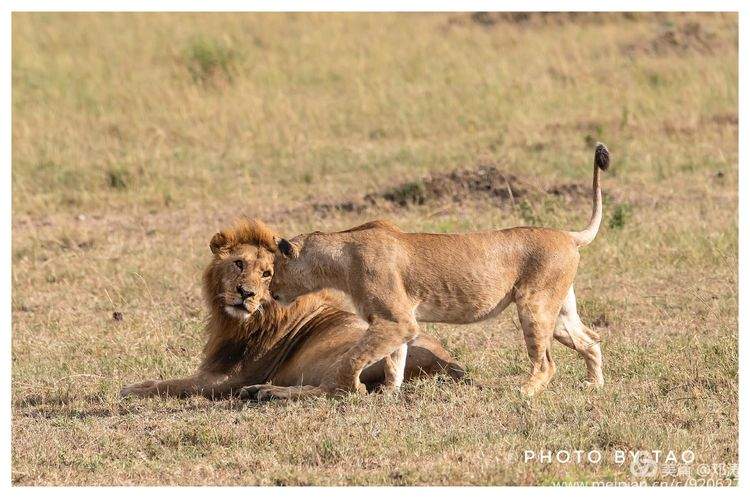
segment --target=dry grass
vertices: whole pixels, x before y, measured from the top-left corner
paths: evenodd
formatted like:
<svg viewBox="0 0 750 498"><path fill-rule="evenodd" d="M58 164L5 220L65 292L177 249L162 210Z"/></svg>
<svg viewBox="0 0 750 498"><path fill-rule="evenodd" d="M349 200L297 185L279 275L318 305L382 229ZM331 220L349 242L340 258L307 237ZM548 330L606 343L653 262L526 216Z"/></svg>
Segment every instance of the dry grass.
<svg viewBox="0 0 750 498"><path fill-rule="evenodd" d="M532 484L586 480L631 480L629 469L606 460L602 465L522 463L523 449L651 449L694 450L697 463L737 462L737 81L737 17L732 15L590 16L520 20L462 15L271 15L13 14L13 369L12 476L15 484L348 484ZM269 220L283 233L347 227L372 217L388 216L408 230L454 231L535 223L570 228L583 227L590 211L588 196L545 194L546 188L590 183L591 141L606 141L613 154L613 168L605 177L605 223L596 241L584 251L576 287L584 321L596 323L604 339L606 388L593 396L578 390L584 363L559 345L554 348L560 371L547 392L529 403L514 391L529 367L514 314L471 326L430 325L486 389L427 381L407 386L397 401L378 397L255 405L201 400L119 400L120 385L148 377L184 375L194 370L203 338L199 278L212 233L242 212ZM512 202L481 198L427 200L422 206L320 214L311 203L337 203L421 180L426 174L491 165L524 181L529 194Z"/></svg>

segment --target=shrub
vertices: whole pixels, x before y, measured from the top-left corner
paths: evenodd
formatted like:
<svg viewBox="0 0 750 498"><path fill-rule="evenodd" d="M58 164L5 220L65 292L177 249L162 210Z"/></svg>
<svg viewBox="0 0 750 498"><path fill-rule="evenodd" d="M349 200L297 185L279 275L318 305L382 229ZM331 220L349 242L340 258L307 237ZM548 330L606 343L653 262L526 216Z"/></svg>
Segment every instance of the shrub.
<svg viewBox="0 0 750 498"><path fill-rule="evenodd" d="M205 84L217 78L223 78L227 81L231 82L235 64L237 57L237 52L225 44L217 40L203 37L195 37L190 43L185 52L185 59L187 67L194 81L201 84Z"/></svg>
<svg viewBox="0 0 750 498"><path fill-rule="evenodd" d="M632 211L632 207L627 203L622 203L616 205L611 218L609 222L609 227L612 229L621 229L625 226L626 222L630 217Z"/></svg>

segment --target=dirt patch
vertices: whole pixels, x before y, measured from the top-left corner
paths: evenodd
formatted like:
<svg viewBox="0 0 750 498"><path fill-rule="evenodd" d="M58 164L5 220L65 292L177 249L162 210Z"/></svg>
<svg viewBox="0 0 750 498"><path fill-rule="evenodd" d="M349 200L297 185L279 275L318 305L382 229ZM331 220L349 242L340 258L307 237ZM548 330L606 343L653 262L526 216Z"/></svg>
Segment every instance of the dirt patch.
<svg viewBox="0 0 750 498"><path fill-rule="evenodd" d="M451 15L448 20L448 25L476 25L488 28L510 24L524 26L559 25L571 23L587 24L618 21L623 20L634 21L642 19L654 19L664 15L659 13L644 13L628 12L606 13L584 12L476 12L472 13Z"/></svg>
<svg viewBox="0 0 750 498"><path fill-rule="evenodd" d="M732 126L736 127L738 124L738 115L735 113L728 113L724 114L715 114L710 118L710 122L722 126Z"/></svg>
<svg viewBox="0 0 750 498"><path fill-rule="evenodd" d="M520 185L520 181L516 176L503 173L493 166L470 170L458 170L445 175L437 175L429 177L420 181L403 184L384 192L378 196L369 195L372 201L377 202L377 197L381 197L386 201L405 207L411 205L421 205L433 201L439 201L448 199L454 202L461 202L465 197L479 195L503 201L519 198L526 194L526 189Z"/></svg>
<svg viewBox="0 0 750 498"><path fill-rule="evenodd" d="M666 134L673 137L683 135L692 136L705 131L710 128L732 128L736 130L738 126L738 115L735 113L723 113L701 118L700 120L693 122L687 123L671 121L664 121L662 127Z"/></svg>
<svg viewBox="0 0 750 498"><path fill-rule="evenodd" d="M640 41L622 46L622 53L630 56L637 55L657 55L682 54L689 52L697 52L703 54L711 54L722 48L722 41L715 32L708 29L702 24L698 22L686 22L679 25L671 23L665 23L660 26L656 34L652 39Z"/></svg>
<svg viewBox="0 0 750 498"><path fill-rule="evenodd" d="M575 183L568 183L564 184L560 184L550 187L546 192L555 196L561 197L572 200L584 197L589 198L592 194L592 189L591 185L587 185Z"/></svg>
<svg viewBox="0 0 750 498"><path fill-rule="evenodd" d="M295 208L293 212L310 211L321 217L337 212L350 213L359 213L372 209L386 212L418 206L450 203L459 205L469 201L488 201L495 205L504 205L511 206L532 194L542 195L549 194L567 199L573 199L591 196L590 186L570 183L556 185L543 189L531 182L501 171L496 166L483 166L475 169L460 169L447 173L430 175L418 180L401 183L376 192L370 192L357 199L349 199L342 202L313 202L312 204Z"/></svg>

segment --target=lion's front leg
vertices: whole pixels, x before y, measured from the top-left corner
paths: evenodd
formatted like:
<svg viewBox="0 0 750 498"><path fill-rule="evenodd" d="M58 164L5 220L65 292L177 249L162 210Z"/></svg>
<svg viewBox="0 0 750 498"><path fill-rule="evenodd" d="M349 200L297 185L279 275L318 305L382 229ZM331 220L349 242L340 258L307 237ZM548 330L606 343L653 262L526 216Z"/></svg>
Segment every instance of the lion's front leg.
<svg viewBox="0 0 750 498"><path fill-rule="evenodd" d="M123 387L120 392L121 397L133 396L138 397L149 397L158 395L159 391L157 387L160 381L152 380L147 380L142 382L128 385Z"/></svg>
<svg viewBox="0 0 750 498"><path fill-rule="evenodd" d="M191 377L165 380L161 381L157 380L149 380L129 385L122 388L119 394L123 397L131 396L140 397L152 397L156 396L173 397L185 397L203 393L204 391L209 390L227 379L227 374L199 373Z"/></svg>

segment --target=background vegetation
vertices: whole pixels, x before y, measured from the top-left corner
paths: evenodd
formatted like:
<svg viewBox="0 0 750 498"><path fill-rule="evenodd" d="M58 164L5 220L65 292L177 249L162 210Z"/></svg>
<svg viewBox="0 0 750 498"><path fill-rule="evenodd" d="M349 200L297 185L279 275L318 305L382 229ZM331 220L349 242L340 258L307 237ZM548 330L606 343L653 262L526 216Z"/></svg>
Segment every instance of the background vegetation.
<svg viewBox="0 0 750 498"><path fill-rule="evenodd" d="M561 481L631 479L629 468L606 461L597 465L522 463L522 450L691 449L700 463L737 462L737 83L737 15L327 14L13 14L13 365L12 477L15 484L541 484ZM199 280L211 235L241 214L265 219L286 236L310 229L342 229L375 217L388 217L411 231L457 231L530 224L582 228L588 218L592 144L599 139L609 145L614 165L605 177L605 222L595 243L584 250L576 286L583 318L603 335L607 387L593 396L578 389L584 363L558 344L555 349L559 372L546 394L528 402L515 391L529 365L514 312L472 326L429 325L485 389L430 380L406 386L397 400L374 397L255 405L201 400L119 400L119 387L141 379L189 374L198 364L204 315Z"/></svg>

